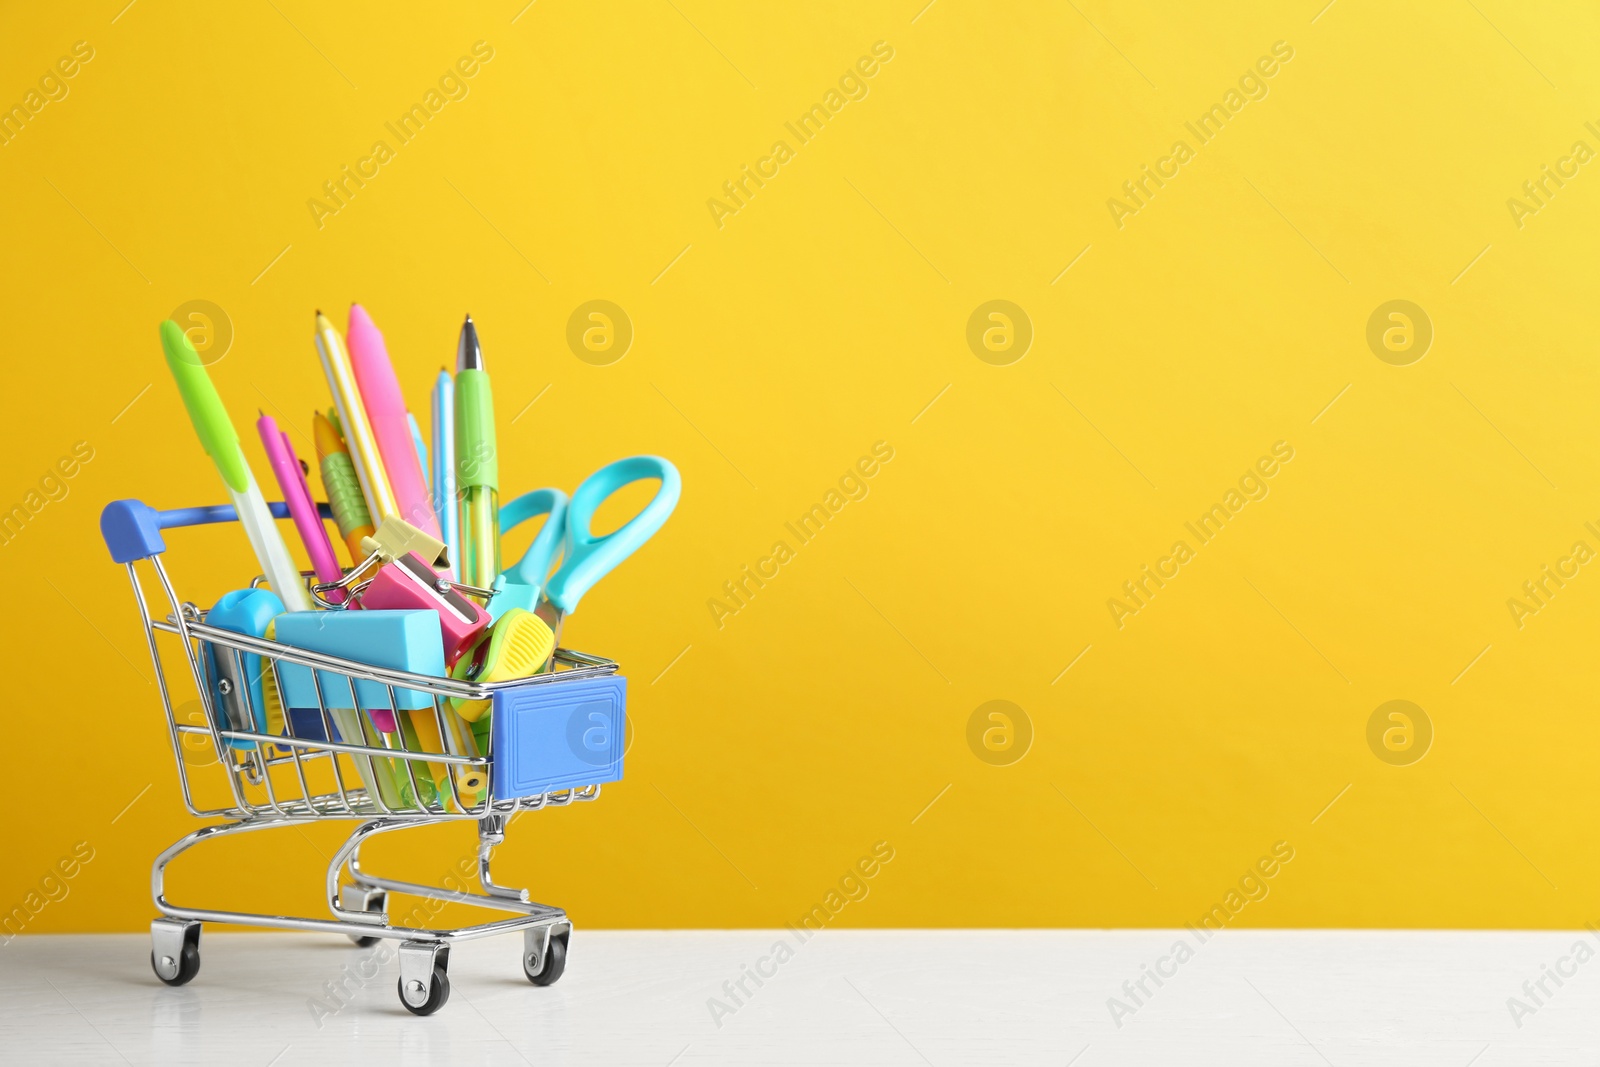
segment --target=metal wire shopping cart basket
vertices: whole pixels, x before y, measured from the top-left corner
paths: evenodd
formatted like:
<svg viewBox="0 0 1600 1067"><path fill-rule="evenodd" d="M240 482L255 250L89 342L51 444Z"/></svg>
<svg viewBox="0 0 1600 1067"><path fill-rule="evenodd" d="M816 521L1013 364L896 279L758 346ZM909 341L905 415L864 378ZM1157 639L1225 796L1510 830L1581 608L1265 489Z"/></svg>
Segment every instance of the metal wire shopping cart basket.
<svg viewBox="0 0 1600 1067"><path fill-rule="evenodd" d="M188 834L158 855L152 866L152 896L163 917L152 921L152 967L163 983L182 986L198 973L201 922L231 923L348 935L359 944L397 938L400 1000L413 1014L432 1014L449 998L447 966L452 943L521 930L524 973L536 985L550 985L563 973L572 924L563 909L531 901L526 891L497 885L490 875L491 852L503 839L508 818L519 812L594 800L603 782L621 778L626 684L612 661L560 648L555 671L516 681L480 684L379 668L207 625L205 611L179 599L162 561L163 529L237 520L233 506L157 511L136 500L108 504L100 522L112 558L128 570L154 666L185 805L196 817L222 820ZM171 860L202 842L249 831L296 826L330 818L358 822L326 868L326 899L333 918L311 918L178 906L164 895L164 872ZM358 850L374 835L446 820L478 821L476 872L483 892L383 878L362 869ZM491 700L487 745L478 756L427 748L406 731L354 739L340 732L340 688L346 703L372 713L372 692L380 694L377 710L436 718L434 737L448 737L447 700ZM250 698L236 680L257 678L280 696L292 672L311 680L316 705L282 717L296 736L235 728L224 702ZM512 913L511 917L450 930L397 923L385 911L390 891ZM161 651L177 645L198 695L199 723L179 715ZM152 571L169 608L153 614L139 574ZM222 779L228 801L219 807L200 807L196 790ZM202 747L209 763L199 768L184 757ZM288 516L283 503L270 505L277 518Z"/></svg>

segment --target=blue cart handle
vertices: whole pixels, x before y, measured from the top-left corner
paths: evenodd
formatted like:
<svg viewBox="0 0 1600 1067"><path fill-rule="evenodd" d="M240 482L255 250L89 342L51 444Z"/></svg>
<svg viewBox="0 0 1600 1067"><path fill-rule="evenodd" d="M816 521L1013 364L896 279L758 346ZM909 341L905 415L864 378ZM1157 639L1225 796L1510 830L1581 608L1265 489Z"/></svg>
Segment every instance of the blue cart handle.
<svg viewBox="0 0 1600 1067"><path fill-rule="evenodd" d="M166 549L160 530L208 524L237 521L237 510L231 505L222 505L182 508L159 511L137 500L128 499L110 502L103 510L100 522L101 532L113 560L118 563L127 563L156 556ZM274 519L290 518L287 505L282 502L272 502L267 505ZM319 515L326 521L333 517L328 503L318 503Z"/></svg>

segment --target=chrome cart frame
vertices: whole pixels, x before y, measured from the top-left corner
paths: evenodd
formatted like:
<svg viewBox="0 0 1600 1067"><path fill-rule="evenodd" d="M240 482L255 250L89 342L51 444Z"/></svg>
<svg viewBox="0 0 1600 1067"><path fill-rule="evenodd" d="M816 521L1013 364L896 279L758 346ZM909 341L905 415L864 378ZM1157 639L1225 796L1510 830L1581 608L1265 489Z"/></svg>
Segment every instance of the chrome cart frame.
<svg viewBox="0 0 1600 1067"><path fill-rule="evenodd" d="M195 817L225 820L189 833L155 857L151 874L152 898L163 917L152 921L152 967L166 985L184 985L198 973L201 922L229 923L344 935L364 946L384 937L399 940L399 998L409 1011L424 1016L441 1008L449 996L448 957L453 943L521 931L523 972L534 985L550 985L562 975L573 923L562 909L532 901L526 890L501 886L491 876L491 858L514 814L596 800L599 784L498 799L492 735L481 755L462 755L447 743L443 751L412 743L404 730L355 743L339 735L327 696L330 678L348 686L354 704L357 680L383 686L394 714L404 706L396 690L431 695L432 707L406 713L433 717L438 738L452 738L448 699L488 700L514 687L559 686L617 674L617 663L566 649L557 650L555 671L520 680L486 685L383 669L210 626L196 604L180 601L162 560L159 532L141 556L117 546L103 517L106 540L129 574L154 668L185 806ZM183 906L167 899L164 883L167 866L186 851L210 840L259 830L293 827L331 818L359 823L328 861L325 880L329 919ZM475 872L483 892L382 877L362 868L359 849L374 836L445 820L477 821L478 839ZM220 705L230 692L228 679L258 677L285 693L283 671L290 665L311 669L323 734L314 738L231 728L228 710ZM510 917L449 930L392 920L388 910L389 892L511 913ZM181 720L161 653L177 639L205 721ZM147 513L162 528L235 519L232 507ZM208 808L198 803L191 770L226 784L230 803ZM152 613L140 575L140 562L149 567L170 608L159 618ZM393 787L376 791L365 786L381 768L392 776ZM213 657L232 659L233 672L209 670L207 648ZM408 918L431 917L429 908L417 907ZM464 779L482 783L471 791L462 787ZM209 762L190 766L197 753Z"/></svg>

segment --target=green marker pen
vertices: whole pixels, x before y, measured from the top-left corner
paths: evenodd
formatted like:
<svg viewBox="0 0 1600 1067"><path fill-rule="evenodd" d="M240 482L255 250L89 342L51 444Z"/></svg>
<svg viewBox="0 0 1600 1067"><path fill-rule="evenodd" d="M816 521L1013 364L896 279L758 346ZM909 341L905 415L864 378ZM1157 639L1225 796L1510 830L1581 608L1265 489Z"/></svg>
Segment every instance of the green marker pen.
<svg viewBox="0 0 1600 1067"><path fill-rule="evenodd" d="M219 471L235 507L239 523L243 527L272 590L290 611L310 611L313 605L297 567L290 556L240 447L236 431L193 345L176 321L163 321L159 329L165 357L201 444Z"/></svg>
<svg viewBox="0 0 1600 1067"><path fill-rule="evenodd" d="M461 518L461 581L467 585L490 589L500 573L498 510L498 467L491 383L486 371L475 325L468 314L461 329L458 345L458 370L455 382L455 428L457 484Z"/></svg>

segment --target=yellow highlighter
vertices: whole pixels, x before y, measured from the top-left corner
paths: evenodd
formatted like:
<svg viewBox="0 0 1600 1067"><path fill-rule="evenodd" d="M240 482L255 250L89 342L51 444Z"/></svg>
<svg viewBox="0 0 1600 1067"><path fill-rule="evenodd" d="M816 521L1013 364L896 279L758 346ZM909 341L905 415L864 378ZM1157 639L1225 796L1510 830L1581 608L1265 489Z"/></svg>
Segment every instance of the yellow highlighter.
<svg viewBox="0 0 1600 1067"><path fill-rule="evenodd" d="M432 752L444 752L454 755L467 755L460 748L459 741L453 736L449 744L441 737L433 709L424 708L416 711L404 711L400 713L402 729L411 748ZM469 805L475 804L483 791L485 775L480 768L457 768L456 784L463 802ZM449 765L430 761L426 766L433 779L442 806L453 807ZM446 710L446 717L454 714ZM405 774L402 766L400 773Z"/></svg>

